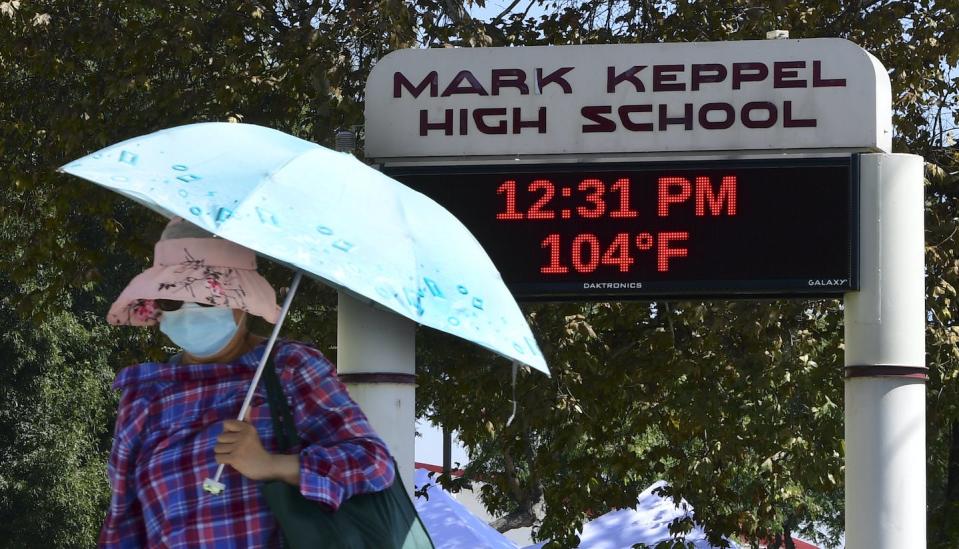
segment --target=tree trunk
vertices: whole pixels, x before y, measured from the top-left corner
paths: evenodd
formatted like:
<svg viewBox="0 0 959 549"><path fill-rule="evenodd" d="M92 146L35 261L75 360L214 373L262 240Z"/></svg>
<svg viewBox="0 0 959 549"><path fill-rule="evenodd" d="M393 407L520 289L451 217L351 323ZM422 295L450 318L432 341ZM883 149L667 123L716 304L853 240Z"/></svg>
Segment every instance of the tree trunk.
<svg viewBox="0 0 959 549"><path fill-rule="evenodd" d="M947 477L943 503L940 513L942 520L942 526L939 536L941 547L954 547L959 541L959 506L959 421L953 421L952 425L947 464Z"/></svg>
<svg viewBox="0 0 959 549"><path fill-rule="evenodd" d="M791 517L784 522L783 527L783 547L786 549L796 549L791 534L792 530L796 523L796 521Z"/></svg>
<svg viewBox="0 0 959 549"><path fill-rule="evenodd" d="M516 528L532 526L536 518L531 509L522 508L497 519L488 524L499 532L503 533Z"/></svg>
<svg viewBox="0 0 959 549"><path fill-rule="evenodd" d="M452 461L451 457L452 447L452 438L450 429L444 425L442 430L443 442L443 474L448 475L452 472Z"/></svg>

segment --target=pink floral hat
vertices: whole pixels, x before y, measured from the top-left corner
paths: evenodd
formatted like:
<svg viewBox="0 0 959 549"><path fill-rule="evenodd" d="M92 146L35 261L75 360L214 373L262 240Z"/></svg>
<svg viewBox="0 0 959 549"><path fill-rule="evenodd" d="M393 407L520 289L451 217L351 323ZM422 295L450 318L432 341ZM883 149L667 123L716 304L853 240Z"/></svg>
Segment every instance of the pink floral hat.
<svg viewBox="0 0 959 549"><path fill-rule="evenodd" d="M215 237L181 218L174 218L167 226L155 247L154 265L133 279L110 308L107 317L109 324L144 326L155 325L161 312L154 301L159 299L184 301L242 310L261 317L271 323L276 323L280 311L273 288L256 270L256 257L253 251L227 240Z"/></svg>

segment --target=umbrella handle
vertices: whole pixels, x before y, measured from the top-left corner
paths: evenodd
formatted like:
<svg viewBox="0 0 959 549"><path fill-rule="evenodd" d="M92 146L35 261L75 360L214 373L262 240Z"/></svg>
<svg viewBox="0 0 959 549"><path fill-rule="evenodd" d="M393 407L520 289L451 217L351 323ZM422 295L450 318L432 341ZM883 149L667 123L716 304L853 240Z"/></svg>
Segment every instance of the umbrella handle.
<svg viewBox="0 0 959 549"><path fill-rule="evenodd" d="M265 348L237 418L242 422L248 411L255 391L279 333L284 320L287 314L302 277L302 271L296 271L289 290L285 298L277 321ZM222 493L225 489L225 485L220 481L225 465L220 463L213 479L208 478L203 481L203 489L212 494Z"/></svg>

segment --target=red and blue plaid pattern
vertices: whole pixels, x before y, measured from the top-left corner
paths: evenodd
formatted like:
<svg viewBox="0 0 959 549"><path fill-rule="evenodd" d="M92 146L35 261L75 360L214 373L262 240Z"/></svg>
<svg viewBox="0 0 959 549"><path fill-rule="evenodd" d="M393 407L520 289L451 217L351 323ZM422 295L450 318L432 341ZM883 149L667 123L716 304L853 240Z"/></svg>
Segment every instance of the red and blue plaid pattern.
<svg viewBox="0 0 959 549"><path fill-rule="evenodd" d="M122 391L114 443L108 466L113 498L100 537L100 547L229 548L280 547L278 526L259 491L258 482L248 480L227 465L221 479L227 487L224 493L213 496L202 489L203 479L213 477L217 467L213 450L224 420L236 418L265 345L261 344L231 364L193 364L145 363L128 367L119 374L113 386ZM275 361L282 386L290 403L298 433L309 444L297 448L301 461L300 488L302 495L335 509L353 494L381 491L392 484L395 472L388 450L335 375L334 366L318 351L301 343L277 341ZM254 395L249 421L255 426L266 451L279 452L262 382Z"/></svg>

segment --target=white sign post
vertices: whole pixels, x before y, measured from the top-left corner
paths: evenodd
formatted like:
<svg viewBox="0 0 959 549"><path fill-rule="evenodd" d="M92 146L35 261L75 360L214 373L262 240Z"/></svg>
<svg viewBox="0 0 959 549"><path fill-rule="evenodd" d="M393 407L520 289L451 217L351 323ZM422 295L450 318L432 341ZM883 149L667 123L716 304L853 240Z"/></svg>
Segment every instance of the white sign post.
<svg viewBox="0 0 959 549"><path fill-rule="evenodd" d="M393 52L378 62L368 80L366 94L366 155L385 166L497 165L669 161L691 163L712 160L818 157L860 155L860 291L845 294L846 382L846 546L852 549L921 549L925 548L924 273L922 158L891 153L891 94L887 72L872 55L840 38L703 43L410 50Z"/></svg>
<svg viewBox="0 0 959 549"><path fill-rule="evenodd" d="M415 398L415 323L392 312L376 308L342 291L338 297L337 353L338 375L347 386L351 396L360 406L376 431L386 443L397 463L398 472L408 492L412 495L414 474Z"/></svg>
<svg viewBox="0 0 959 549"><path fill-rule="evenodd" d="M898 154L869 154L861 156L861 290L845 295L845 355L846 547L853 549L874 549L924 548L926 539L925 413L925 330L923 162L920 156Z"/></svg>

